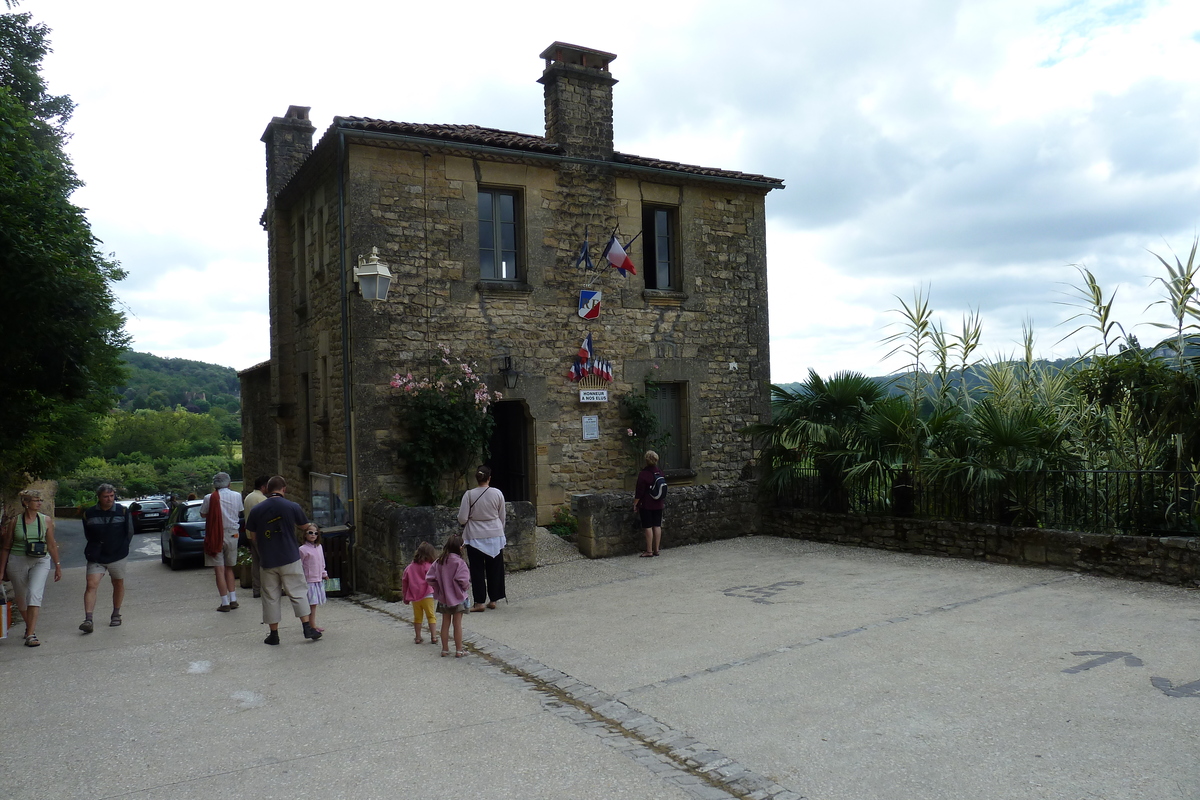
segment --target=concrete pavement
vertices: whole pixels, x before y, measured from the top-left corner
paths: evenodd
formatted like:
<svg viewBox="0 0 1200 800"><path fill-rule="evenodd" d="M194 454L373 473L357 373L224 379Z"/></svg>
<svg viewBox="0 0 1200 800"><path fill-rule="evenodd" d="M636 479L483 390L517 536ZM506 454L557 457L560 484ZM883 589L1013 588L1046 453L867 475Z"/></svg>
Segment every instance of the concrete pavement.
<svg viewBox="0 0 1200 800"><path fill-rule="evenodd" d="M465 660L439 658L436 646L413 644L407 607L367 598L334 601L319 613L326 638L306 643L297 622L284 620L281 647L265 647L258 607L246 591L240 610L220 615L210 569L173 573L155 560L133 563L123 627L79 634L84 571L74 568L48 590L36 649L20 647L20 637L0 642L4 738L0 782L13 798L413 797L630 798L804 797L837 800L912 798L1200 798L1200 592L1040 570L750 537L666 551L655 559L570 560L509 577L510 605L465 619L473 654ZM107 621L106 583L96 617Z"/></svg>

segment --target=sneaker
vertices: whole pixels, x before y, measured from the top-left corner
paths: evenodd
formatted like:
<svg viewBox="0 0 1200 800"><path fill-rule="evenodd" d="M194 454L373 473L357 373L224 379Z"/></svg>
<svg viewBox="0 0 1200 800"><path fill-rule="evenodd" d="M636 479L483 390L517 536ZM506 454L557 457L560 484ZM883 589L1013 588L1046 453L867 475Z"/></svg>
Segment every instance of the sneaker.
<svg viewBox="0 0 1200 800"><path fill-rule="evenodd" d="M230 610L239 608L239 604L238 601L234 600L229 603L229 608L232 609Z"/></svg>
<svg viewBox="0 0 1200 800"><path fill-rule="evenodd" d="M303 634L305 638L316 640L322 637L322 633L318 630L305 622L303 629Z"/></svg>
<svg viewBox="0 0 1200 800"><path fill-rule="evenodd" d="M280 641L277 629L276 631L271 631L268 636L264 639L264 643L268 645L279 645Z"/></svg>
<svg viewBox="0 0 1200 800"><path fill-rule="evenodd" d="M79 626L79 630L86 634L91 634L94 630L94 625L93 620L89 619L85 619Z"/></svg>
<svg viewBox="0 0 1200 800"><path fill-rule="evenodd" d="M224 605L219 606L217 610L219 612L231 612L231 606L227 604L222 604Z"/></svg>

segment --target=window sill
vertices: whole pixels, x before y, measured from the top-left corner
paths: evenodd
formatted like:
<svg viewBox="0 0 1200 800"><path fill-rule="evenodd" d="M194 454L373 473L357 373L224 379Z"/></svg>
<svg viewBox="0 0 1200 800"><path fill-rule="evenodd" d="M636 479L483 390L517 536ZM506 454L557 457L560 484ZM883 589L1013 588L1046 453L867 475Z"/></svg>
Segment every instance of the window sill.
<svg viewBox="0 0 1200 800"><path fill-rule="evenodd" d="M687 294L681 291L652 289L643 289L643 298L650 306L663 306L680 307L687 298Z"/></svg>
<svg viewBox="0 0 1200 800"><path fill-rule="evenodd" d="M481 279L476 285L476 289L482 294L493 294L506 295L523 294L527 295L532 293L533 289L530 285L524 282Z"/></svg>

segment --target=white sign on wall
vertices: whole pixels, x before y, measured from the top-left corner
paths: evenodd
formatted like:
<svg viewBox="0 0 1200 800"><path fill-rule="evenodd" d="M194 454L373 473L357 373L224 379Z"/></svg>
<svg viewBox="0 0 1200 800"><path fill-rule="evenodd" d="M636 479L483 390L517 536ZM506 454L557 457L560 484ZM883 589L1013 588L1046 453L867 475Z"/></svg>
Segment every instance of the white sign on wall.
<svg viewBox="0 0 1200 800"><path fill-rule="evenodd" d="M583 440L597 440L600 438L599 431L599 416L582 416L582 423Z"/></svg>
<svg viewBox="0 0 1200 800"><path fill-rule="evenodd" d="M580 390L580 403L591 403L608 402L608 390Z"/></svg>

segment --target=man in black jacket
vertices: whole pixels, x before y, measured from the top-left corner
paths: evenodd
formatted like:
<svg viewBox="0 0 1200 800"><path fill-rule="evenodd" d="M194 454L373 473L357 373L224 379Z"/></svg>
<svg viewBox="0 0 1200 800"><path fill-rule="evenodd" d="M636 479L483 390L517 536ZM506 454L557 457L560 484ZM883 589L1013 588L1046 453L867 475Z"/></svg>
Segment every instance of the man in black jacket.
<svg viewBox="0 0 1200 800"><path fill-rule="evenodd" d="M85 594L84 598L85 620L78 628L86 634L94 632L93 614L97 599L97 591L104 573L108 573L113 589L113 610L109 625L113 627L122 625L120 610L124 595L124 581L129 548L133 535L132 516L124 506L115 503L115 488L109 484L101 484L97 489L98 504L84 511L83 527L86 540L85 555L87 561Z"/></svg>

